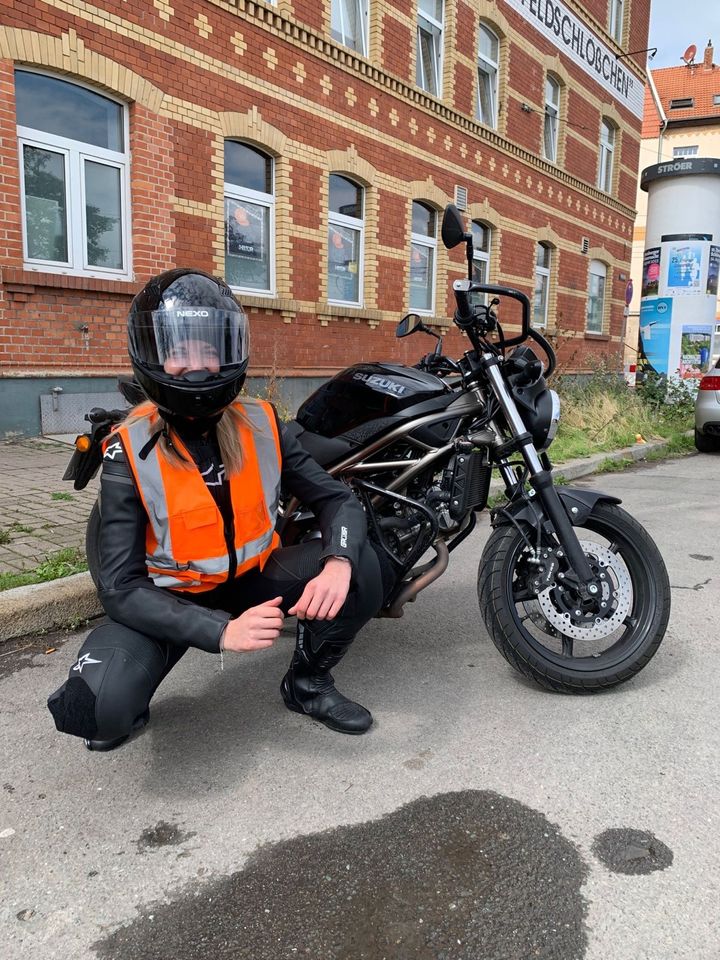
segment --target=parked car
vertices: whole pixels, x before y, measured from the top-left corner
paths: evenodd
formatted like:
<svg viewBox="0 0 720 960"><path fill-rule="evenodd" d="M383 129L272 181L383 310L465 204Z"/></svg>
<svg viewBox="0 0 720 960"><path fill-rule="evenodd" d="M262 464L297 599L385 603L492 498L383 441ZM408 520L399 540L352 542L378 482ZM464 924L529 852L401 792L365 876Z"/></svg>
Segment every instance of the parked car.
<svg viewBox="0 0 720 960"><path fill-rule="evenodd" d="M704 375L700 383L695 406L695 445L698 451L706 453L720 451L720 358L714 367Z"/></svg>

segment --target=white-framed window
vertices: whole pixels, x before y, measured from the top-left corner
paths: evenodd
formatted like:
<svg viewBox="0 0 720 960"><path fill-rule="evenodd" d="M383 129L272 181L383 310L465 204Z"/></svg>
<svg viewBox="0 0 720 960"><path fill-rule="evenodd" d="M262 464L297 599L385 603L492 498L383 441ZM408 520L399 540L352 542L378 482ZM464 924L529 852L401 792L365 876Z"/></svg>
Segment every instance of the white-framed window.
<svg viewBox="0 0 720 960"><path fill-rule="evenodd" d="M418 86L435 96L441 96L444 0L418 0L417 47L416 81Z"/></svg>
<svg viewBox="0 0 720 960"><path fill-rule="evenodd" d="M673 158L694 156L698 155L699 145L686 145L686 146L673 147Z"/></svg>
<svg viewBox="0 0 720 960"><path fill-rule="evenodd" d="M606 193L610 193L612 189L613 171L613 157L614 153L616 132L615 127L610 121L603 119L601 125L601 132L599 148L599 161L598 188Z"/></svg>
<svg viewBox="0 0 720 960"><path fill-rule="evenodd" d="M472 221L471 228L473 247L472 278L474 282L485 284L489 283L492 234L491 227L480 221ZM471 303L476 306L487 302L487 294L478 292L470 295Z"/></svg>
<svg viewBox="0 0 720 960"><path fill-rule="evenodd" d="M363 299L364 212L364 189L346 177L336 174L330 174L329 181L328 247L328 302L362 307Z"/></svg>
<svg viewBox="0 0 720 960"><path fill-rule="evenodd" d="M552 255L552 248L548 244L540 242L536 246L535 279L534 301L532 322L533 326L547 328L547 323Z"/></svg>
<svg viewBox="0 0 720 960"><path fill-rule="evenodd" d="M618 44L622 44L623 30L624 0L610 0L610 9L609 32L612 37Z"/></svg>
<svg viewBox="0 0 720 960"><path fill-rule="evenodd" d="M131 275L129 196L129 150L126 106L81 84L23 68L15 71L17 126L20 172L24 262L26 269L120 280Z"/></svg>
<svg viewBox="0 0 720 960"><path fill-rule="evenodd" d="M420 201L412 201L412 226L410 260L410 309L421 314L433 315L435 307L435 282L437 239L437 212Z"/></svg>
<svg viewBox="0 0 720 960"><path fill-rule="evenodd" d="M273 295L275 290L274 236L275 232L274 163L272 158L255 147L238 141L227 139L224 146L224 215L225 237L225 280L233 289L263 295Z"/></svg>
<svg viewBox="0 0 720 960"><path fill-rule="evenodd" d="M358 52L365 57L368 53L368 32L369 0L332 0L331 15L331 35L334 40Z"/></svg>
<svg viewBox="0 0 720 960"><path fill-rule="evenodd" d="M589 279L586 324L586 332L603 334L603 324L605 300L605 292L607 276L607 266L600 260L591 260L589 267Z"/></svg>
<svg viewBox="0 0 720 960"><path fill-rule="evenodd" d="M489 127L495 128L497 124L497 115L500 42L498 36L488 27L481 22L478 33L478 65L477 69L478 85L477 116L480 122Z"/></svg>
<svg viewBox="0 0 720 960"><path fill-rule="evenodd" d="M545 159L553 163L557 163L558 127L558 121L560 106L560 84L554 77L547 75L545 86L545 101L543 147Z"/></svg>

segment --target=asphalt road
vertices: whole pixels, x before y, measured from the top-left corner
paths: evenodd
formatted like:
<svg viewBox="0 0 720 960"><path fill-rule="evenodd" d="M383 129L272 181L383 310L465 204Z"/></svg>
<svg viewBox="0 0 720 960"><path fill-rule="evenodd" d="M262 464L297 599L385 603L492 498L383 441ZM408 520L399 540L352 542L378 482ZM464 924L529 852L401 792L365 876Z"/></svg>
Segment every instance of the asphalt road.
<svg viewBox="0 0 720 960"><path fill-rule="evenodd" d="M85 634L51 639L57 652L44 655L44 643L0 647L1 752L0 827L0 938L2 958L143 958L370 960L524 960L536 957L563 960L716 960L720 957L718 800L718 609L720 605L720 457L699 455L580 482L616 494L653 535L667 560L673 592L673 612L664 644L647 669L628 685L598 696L577 698L542 692L515 674L496 651L482 625L475 596L476 563L489 528L485 522L453 556L449 571L398 621L372 621L337 674L339 686L373 709L376 725L365 738L343 737L284 709L277 689L293 644L289 634L267 653L224 660L192 651L162 686L153 704L151 723L143 735L113 754L90 754L75 740L55 733L44 699L63 679Z"/></svg>

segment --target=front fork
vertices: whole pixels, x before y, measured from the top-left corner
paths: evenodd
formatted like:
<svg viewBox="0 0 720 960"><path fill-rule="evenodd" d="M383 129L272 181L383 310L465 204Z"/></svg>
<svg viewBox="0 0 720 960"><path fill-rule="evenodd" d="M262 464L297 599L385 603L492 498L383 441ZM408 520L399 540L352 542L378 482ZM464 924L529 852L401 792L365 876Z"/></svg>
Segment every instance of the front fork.
<svg viewBox="0 0 720 960"><path fill-rule="evenodd" d="M494 354L484 353L482 360L482 365L514 439L515 445L523 457L529 471L529 481L554 529L555 534L564 551L570 566L578 579L581 590L591 596L596 595L600 589L592 569L578 540L576 533L553 483L551 470L545 469L534 445L532 437L527 431L511 394L502 375L498 358ZM508 487L510 467L503 469L503 476Z"/></svg>

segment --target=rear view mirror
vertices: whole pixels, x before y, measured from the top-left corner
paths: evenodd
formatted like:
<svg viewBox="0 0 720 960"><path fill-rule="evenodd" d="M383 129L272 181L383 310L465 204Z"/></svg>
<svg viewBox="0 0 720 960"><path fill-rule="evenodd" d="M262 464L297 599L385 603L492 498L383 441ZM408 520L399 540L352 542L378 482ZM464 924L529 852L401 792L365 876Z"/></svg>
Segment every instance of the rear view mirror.
<svg viewBox="0 0 720 960"><path fill-rule="evenodd" d="M422 324L421 318L417 314L409 313L400 320L396 328L396 337L401 338L415 332Z"/></svg>
<svg viewBox="0 0 720 960"><path fill-rule="evenodd" d="M454 204L450 204L445 209L442 222L441 235L444 246L448 249L452 249L462 242L467 240L468 236L465 231L464 222L461 213Z"/></svg>

